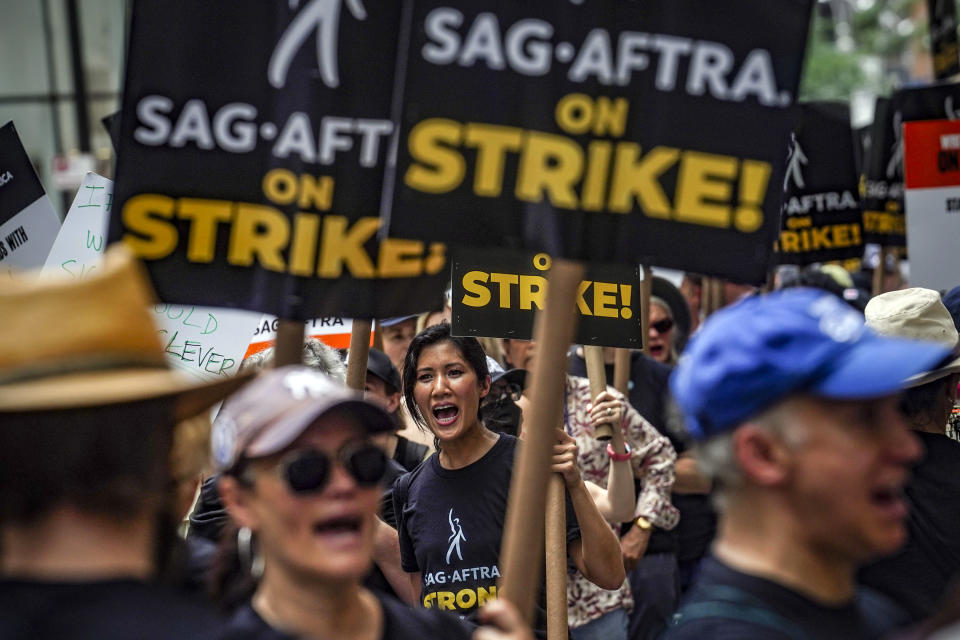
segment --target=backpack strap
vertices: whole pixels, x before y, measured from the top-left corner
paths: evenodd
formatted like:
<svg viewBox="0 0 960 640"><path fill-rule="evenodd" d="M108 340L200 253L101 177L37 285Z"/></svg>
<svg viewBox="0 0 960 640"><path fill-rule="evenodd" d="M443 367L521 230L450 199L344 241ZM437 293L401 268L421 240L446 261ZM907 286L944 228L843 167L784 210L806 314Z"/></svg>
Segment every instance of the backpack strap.
<svg viewBox="0 0 960 640"><path fill-rule="evenodd" d="M794 622L769 609L764 603L752 595L736 587L715 585L700 589L698 594L706 598L702 600L682 605L674 615L669 624L669 628L676 628L692 622L709 618L732 620L743 622L771 629L793 640L812 640L810 635Z"/></svg>

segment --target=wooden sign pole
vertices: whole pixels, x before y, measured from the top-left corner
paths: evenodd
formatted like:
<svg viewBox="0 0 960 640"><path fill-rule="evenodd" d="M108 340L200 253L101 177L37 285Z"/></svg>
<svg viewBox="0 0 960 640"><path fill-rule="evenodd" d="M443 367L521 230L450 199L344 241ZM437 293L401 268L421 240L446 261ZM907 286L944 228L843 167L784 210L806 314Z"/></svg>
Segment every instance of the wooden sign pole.
<svg viewBox="0 0 960 640"><path fill-rule="evenodd" d="M886 264L887 249L884 247L880 247L878 254L878 262L873 274L872 291L873 297L883 293L884 275Z"/></svg>
<svg viewBox="0 0 960 640"><path fill-rule="evenodd" d="M374 323L373 349L374 348L378 350L383 351L383 345L382 328L379 320Z"/></svg>
<svg viewBox="0 0 960 640"><path fill-rule="evenodd" d="M603 348L598 346L584 346L584 356L586 364L587 374L589 380L591 397L594 398L605 390L607 386L603 356ZM609 440L612 436L612 428L610 424L604 423L596 426L594 437L599 440Z"/></svg>
<svg viewBox="0 0 960 640"><path fill-rule="evenodd" d="M615 350L614 377L613 386L625 396L629 396L629 389L631 361L631 349L619 348ZM642 339L646 342L646 336Z"/></svg>
<svg viewBox="0 0 960 640"><path fill-rule="evenodd" d="M370 336L372 321L368 319L354 319L352 325L350 351L347 366L347 374L346 383L349 388L362 391L365 386L367 363L370 346Z"/></svg>
<svg viewBox="0 0 960 640"><path fill-rule="evenodd" d="M274 353L273 366L278 367L296 364L302 364L303 358L304 334L305 330L303 321L280 319L278 321L276 338L274 346Z"/></svg>
<svg viewBox="0 0 960 640"><path fill-rule="evenodd" d="M583 264L557 259L548 275L545 309L537 312L534 327L534 338L538 346L537 363L529 377L530 399L529 413L525 417L524 440L517 455L512 476L500 561L502 574L497 596L510 600L528 624L532 623L535 601L541 574L541 563L544 557L545 518L536 514L545 514L547 488L557 425L562 423L564 382L567 368L566 351L573 340L577 321L576 293L585 273Z"/></svg>
<svg viewBox="0 0 960 640"><path fill-rule="evenodd" d="M641 283L641 308L642 320L641 324L643 339L643 352L645 356L650 356L649 342L650 316L650 301L652 294L652 269L648 266L643 266L643 279Z"/></svg>
<svg viewBox="0 0 960 640"><path fill-rule="evenodd" d="M562 475L554 474L550 477L547 489L547 505L545 519L545 552L547 592L546 597L547 627L547 640L568 640L567 571L567 559L565 485Z"/></svg>

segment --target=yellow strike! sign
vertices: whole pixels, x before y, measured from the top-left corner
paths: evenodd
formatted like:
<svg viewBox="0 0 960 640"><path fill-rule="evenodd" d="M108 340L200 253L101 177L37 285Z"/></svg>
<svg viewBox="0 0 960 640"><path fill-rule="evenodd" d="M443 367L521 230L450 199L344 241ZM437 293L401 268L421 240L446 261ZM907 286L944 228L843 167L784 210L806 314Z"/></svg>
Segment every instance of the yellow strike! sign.
<svg viewBox="0 0 960 640"><path fill-rule="evenodd" d="M475 122L463 123L439 117L420 121L410 132L407 145L414 161L404 176L404 184L423 193L440 194L452 191L463 183L467 170L467 156L459 149L475 149L472 192L479 197L499 197L504 189L506 154L518 154L518 168L512 195L520 201L538 203L545 198L556 208L627 214L638 204L644 215L657 219L722 228L733 228L746 234L758 230L764 221L762 207L771 174L770 163L659 145L645 151L637 142L594 139L585 147L570 137L528 129ZM559 127L569 134L620 137L624 134L629 103L625 98L592 97L575 92L559 100L554 113ZM676 167L677 173L675 193L666 193L659 178Z"/></svg>
<svg viewBox="0 0 960 640"><path fill-rule="evenodd" d="M544 276L509 273L488 272L473 270L464 274L461 283L465 292L461 300L462 304L479 309L493 303L493 294L496 293L496 303L500 309L516 309L530 311L544 308L547 280ZM634 315L631 306L633 286L629 284L583 280L579 285L576 300L579 313L586 316L629 319ZM550 269L551 259L547 254L541 253L533 257L533 264L536 269L543 271Z"/></svg>
<svg viewBox="0 0 960 640"><path fill-rule="evenodd" d="M269 271L284 272L299 276L333 279L346 274L359 279L420 277L439 273L446 265L446 249L444 244L389 238L380 241L377 255L371 255L364 246L379 230L381 222L378 217L362 217L351 223L347 216L299 210L291 219L281 210L268 205L221 200L171 197L157 194L140 194L129 199L124 206L121 219L127 231L123 239L141 258L158 261L170 255L185 241L188 262L206 264L223 257L230 266L249 267L255 264ZM331 206L334 182L331 177L298 176L285 169L273 169L263 177L263 192L273 203L283 206L295 203L302 209L326 210ZM229 239L225 256L218 256L217 236L221 225L229 227ZM186 238L181 237L178 220L189 224Z"/></svg>

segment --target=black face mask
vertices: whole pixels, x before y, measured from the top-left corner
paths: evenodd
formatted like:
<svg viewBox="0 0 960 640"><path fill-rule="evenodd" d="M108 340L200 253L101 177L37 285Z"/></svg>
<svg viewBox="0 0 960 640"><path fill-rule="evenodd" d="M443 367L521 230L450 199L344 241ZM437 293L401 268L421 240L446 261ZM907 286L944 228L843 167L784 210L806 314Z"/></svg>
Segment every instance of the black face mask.
<svg viewBox="0 0 960 640"><path fill-rule="evenodd" d="M497 399L483 405L480 410L481 419L487 428L495 432L516 436L520 422L522 413L520 409L509 394L504 394Z"/></svg>

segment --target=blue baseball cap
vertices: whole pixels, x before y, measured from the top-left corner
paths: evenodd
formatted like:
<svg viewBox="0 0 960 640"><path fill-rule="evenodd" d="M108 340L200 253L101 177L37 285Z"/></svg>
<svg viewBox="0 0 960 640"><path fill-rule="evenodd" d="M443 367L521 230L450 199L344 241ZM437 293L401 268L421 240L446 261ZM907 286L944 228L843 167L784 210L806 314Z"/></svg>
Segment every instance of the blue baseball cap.
<svg viewBox="0 0 960 640"><path fill-rule="evenodd" d="M865 326L864 316L830 293L810 288L793 288L767 295L750 298L712 315L691 341L670 378L671 392L684 414L688 430L695 440L703 440L730 430L796 391L833 399L864 399L889 395L906 386L907 379L937 366L950 352L939 344L878 336Z"/></svg>

